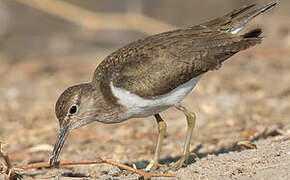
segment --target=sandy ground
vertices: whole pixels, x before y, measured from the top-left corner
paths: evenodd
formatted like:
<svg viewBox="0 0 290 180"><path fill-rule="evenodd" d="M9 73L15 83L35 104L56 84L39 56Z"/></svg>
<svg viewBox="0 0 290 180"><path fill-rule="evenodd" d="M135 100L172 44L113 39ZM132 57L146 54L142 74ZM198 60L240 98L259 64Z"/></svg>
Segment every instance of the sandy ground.
<svg viewBox="0 0 290 180"><path fill-rule="evenodd" d="M271 16L266 15L251 24L249 28L260 26L265 30L265 38L263 44L247 51L239 53L226 62L219 71L210 72L205 75L193 92L183 101L183 105L197 114L197 123L193 134L192 149L201 159L192 159L187 166L175 172L167 172L176 175L176 179L290 179L290 70L290 33L289 16L282 13ZM54 104L60 93L70 85L90 80L97 63L115 49L100 49L91 53L69 56L48 57L44 59L37 57L24 59L16 63L12 63L1 54L0 69L0 139L3 151L8 153L13 165L41 162L47 162L55 141L58 124L54 114ZM139 169L143 169L153 157L154 149L157 133L156 123L152 117L141 119L132 119L121 124L109 125L95 123L74 131L67 140L60 157L61 160L81 160L102 157L130 165L135 164ZM74 179L137 179L141 176L127 173L119 168L103 165L72 166L58 169L33 169L19 172L26 179ZM186 129L185 120L182 114L174 109L169 109L161 114L168 123L168 128L161 155L161 163L170 166L179 159L182 148ZM251 140L258 148L242 150L236 143L243 140ZM4 179L4 174L0 173L0 179ZM275 21L275 27L270 23ZM157 173L163 173L161 168ZM159 179L171 179L169 178L155 178Z"/></svg>

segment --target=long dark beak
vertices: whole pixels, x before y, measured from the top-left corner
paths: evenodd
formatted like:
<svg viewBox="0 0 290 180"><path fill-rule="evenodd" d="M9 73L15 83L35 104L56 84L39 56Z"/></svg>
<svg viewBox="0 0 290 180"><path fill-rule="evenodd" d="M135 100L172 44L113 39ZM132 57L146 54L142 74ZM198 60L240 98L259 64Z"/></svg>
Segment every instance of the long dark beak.
<svg viewBox="0 0 290 180"><path fill-rule="evenodd" d="M60 153L66 139L70 131L69 132L69 128L60 128L56 142L53 150L52 155L50 158L50 167L54 167L55 166Z"/></svg>

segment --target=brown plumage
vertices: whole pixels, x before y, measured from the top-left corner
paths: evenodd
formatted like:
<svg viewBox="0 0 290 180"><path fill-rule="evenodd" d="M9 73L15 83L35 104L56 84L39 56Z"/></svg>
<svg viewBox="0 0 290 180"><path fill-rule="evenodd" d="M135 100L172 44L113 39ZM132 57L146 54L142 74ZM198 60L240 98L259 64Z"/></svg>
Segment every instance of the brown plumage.
<svg viewBox="0 0 290 180"><path fill-rule="evenodd" d="M106 123L117 123L135 117L142 117L154 115L158 124L159 132L157 146L153 164L150 165L149 169L154 169L159 166L158 161L161 144L166 128L166 124L158 113L171 106L175 106L179 110L184 112L188 122L188 128L184 150L179 166L181 165L188 159L189 153L189 147L192 130L194 125L195 117L184 108L177 105L192 89L195 84L191 84L185 87L183 85L202 74L210 70L218 69L224 61L238 52L260 43L262 39L259 35L262 33L261 29L256 29L240 35L236 35L248 22L258 15L270 9L275 6L278 2L272 2L262 8L248 12L254 5L246 6L227 14L224 16L193 27L171 31L151 36L138 40L127 45L114 52L104 59L96 69L92 82L76 85L69 88L62 93L56 104L55 111L60 124L59 134L50 161L51 166L56 162L62 147L69 132L75 129L95 121ZM177 99L175 96L171 99L171 92L176 89L180 90ZM165 100L160 101L156 100L163 95L167 95ZM132 104L126 99L132 97L136 102ZM169 99L174 101L170 103L165 102ZM138 106L140 100L144 103L140 106ZM113 94L113 88L117 93Z"/></svg>
<svg viewBox="0 0 290 180"><path fill-rule="evenodd" d="M234 35L228 32L213 30L200 26L194 26L192 28L177 30L149 37L130 44L120 49L109 56L99 65L95 73L94 81L101 81L105 92L111 80L115 86L126 89L133 93L148 99L160 95L165 94L193 78L210 70L216 69L220 67L222 62L239 51L246 49L257 44L261 43L260 33L256 33L255 36Z"/></svg>
<svg viewBox="0 0 290 180"><path fill-rule="evenodd" d="M244 26L248 22L258 15L275 6L276 2L272 2L264 7L245 14L242 13L255 6L253 5L245 6L226 15L220 18L215 19L205 23L185 29L180 29L155 35L133 42L114 52L103 60L96 70L94 74L93 82L101 83L102 91L109 99L114 100L114 98L110 92L109 84L112 80L115 86L126 89L144 98L150 98L167 93L196 76L203 73L220 67L222 62L238 52L260 43L262 38L260 36L262 30L258 29L247 33L255 33L251 36L237 35L230 33L233 31Z"/></svg>

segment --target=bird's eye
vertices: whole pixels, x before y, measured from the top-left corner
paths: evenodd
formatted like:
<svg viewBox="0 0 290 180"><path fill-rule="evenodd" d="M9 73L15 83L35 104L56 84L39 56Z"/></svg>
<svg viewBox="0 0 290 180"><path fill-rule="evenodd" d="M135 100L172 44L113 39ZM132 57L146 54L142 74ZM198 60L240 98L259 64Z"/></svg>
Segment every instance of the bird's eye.
<svg viewBox="0 0 290 180"><path fill-rule="evenodd" d="M72 105L69 109L69 114L72 115L76 114L78 110L78 106L74 104L75 105Z"/></svg>

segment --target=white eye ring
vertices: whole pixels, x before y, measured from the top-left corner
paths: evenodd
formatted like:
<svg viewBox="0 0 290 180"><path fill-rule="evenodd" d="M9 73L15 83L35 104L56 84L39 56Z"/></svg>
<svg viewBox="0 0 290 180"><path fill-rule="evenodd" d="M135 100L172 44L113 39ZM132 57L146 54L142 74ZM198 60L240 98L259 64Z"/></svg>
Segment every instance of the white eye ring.
<svg viewBox="0 0 290 180"><path fill-rule="evenodd" d="M78 110L78 105L77 104L73 104L69 109L68 112L70 115L74 115L77 114Z"/></svg>

